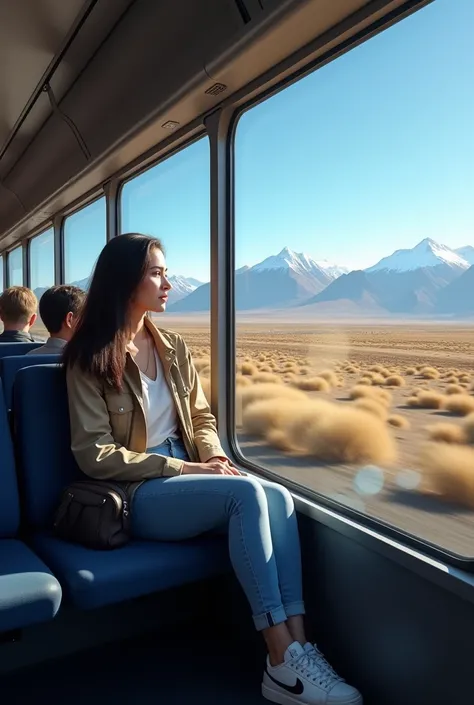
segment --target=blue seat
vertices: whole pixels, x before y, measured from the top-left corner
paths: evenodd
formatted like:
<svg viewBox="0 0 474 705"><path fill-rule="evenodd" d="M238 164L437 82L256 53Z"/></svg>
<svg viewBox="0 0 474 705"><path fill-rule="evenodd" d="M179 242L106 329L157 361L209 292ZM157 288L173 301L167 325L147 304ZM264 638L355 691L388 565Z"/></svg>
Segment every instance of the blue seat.
<svg viewBox="0 0 474 705"><path fill-rule="evenodd" d="M39 354L35 355L17 355L0 358L0 378L3 384L4 396L8 412L12 407L13 389L15 377L18 370L24 367L41 364L56 363L60 364L61 356L58 354L48 354L42 355Z"/></svg>
<svg viewBox="0 0 474 705"><path fill-rule="evenodd" d="M15 538L19 527L19 500L12 444L2 390L0 381L0 632L9 631L52 619L58 611L61 600L61 586L47 567L33 551L22 542Z"/></svg>
<svg viewBox="0 0 474 705"><path fill-rule="evenodd" d="M4 343L0 342L0 358L7 356L24 355L31 350L35 349L43 345L43 342L26 342Z"/></svg>
<svg viewBox="0 0 474 705"><path fill-rule="evenodd" d="M70 449L70 435L66 385L62 368L55 365L40 365L21 369L17 373L14 390L14 414L22 472L27 517L32 529L32 542L36 550L58 577L65 593L75 606L84 609L94 608L206 578L228 570L230 566L226 542L223 537L205 537L185 542L158 542L132 541L123 548L110 551L95 551L59 540L50 532L51 520L62 489L72 480L83 476L77 466Z"/></svg>

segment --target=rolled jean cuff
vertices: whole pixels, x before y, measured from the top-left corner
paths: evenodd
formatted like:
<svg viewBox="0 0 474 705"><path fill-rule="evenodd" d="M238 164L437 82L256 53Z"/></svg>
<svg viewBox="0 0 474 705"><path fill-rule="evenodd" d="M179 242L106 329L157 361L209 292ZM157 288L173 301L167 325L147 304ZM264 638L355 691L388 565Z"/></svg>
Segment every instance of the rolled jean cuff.
<svg viewBox="0 0 474 705"><path fill-rule="evenodd" d="M284 607L287 617L291 617L305 614L305 606L303 601L300 601L287 604Z"/></svg>
<svg viewBox="0 0 474 705"><path fill-rule="evenodd" d="M275 609L258 615L254 615L253 618L255 626L258 631L274 626L287 620L287 615L285 610L282 605Z"/></svg>

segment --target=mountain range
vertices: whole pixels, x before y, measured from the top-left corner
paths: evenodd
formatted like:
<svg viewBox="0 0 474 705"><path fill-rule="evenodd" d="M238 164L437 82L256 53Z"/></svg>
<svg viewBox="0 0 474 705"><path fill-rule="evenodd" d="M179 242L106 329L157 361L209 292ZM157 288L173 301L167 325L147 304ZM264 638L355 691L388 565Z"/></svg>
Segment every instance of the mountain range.
<svg viewBox="0 0 474 705"><path fill-rule="evenodd" d="M252 267L245 266L235 271L235 297L237 310L247 311L287 309L296 308L300 315L306 313L313 315L329 311L335 314L349 313L353 316L375 314L430 316L474 316L474 247L469 245L454 250L427 237L411 249L398 250L366 269L350 271L326 260L315 260L303 253L297 253L286 247L280 253L268 257ZM167 307L169 312L193 312L210 310L210 284L206 282Z"/></svg>
<svg viewBox="0 0 474 705"><path fill-rule="evenodd" d="M452 249L427 237L410 249L397 250L374 265L362 270L349 270L326 260L316 260L303 253L296 253L288 247L252 266L243 266L235 271L235 297L237 311L295 311L299 316L336 315L349 315L353 317L375 315L434 317L474 317L474 247L470 245ZM171 275L171 287L167 311L171 313L189 313L210 311L210 283L179 275ZM88 278L73 283L87 291L89 282ZM40 297L45 289L38 289L34 291Z"/></svg>

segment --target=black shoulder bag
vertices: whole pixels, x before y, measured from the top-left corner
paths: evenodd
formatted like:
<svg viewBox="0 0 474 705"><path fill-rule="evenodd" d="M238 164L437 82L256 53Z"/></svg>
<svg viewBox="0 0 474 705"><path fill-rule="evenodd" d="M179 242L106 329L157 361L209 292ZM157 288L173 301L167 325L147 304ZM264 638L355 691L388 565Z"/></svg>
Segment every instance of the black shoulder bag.
<svg viewBox="0 0 474 705"><path fill-rule="evenodd" d="M63 492L54 519L53 528L57 537L69 542L78 543L89 548L99 550L110 550L124 546L130 540L130 515L128 491L127 485L135 483L120 483L109 481L80 480L72 483Z"/></svg>

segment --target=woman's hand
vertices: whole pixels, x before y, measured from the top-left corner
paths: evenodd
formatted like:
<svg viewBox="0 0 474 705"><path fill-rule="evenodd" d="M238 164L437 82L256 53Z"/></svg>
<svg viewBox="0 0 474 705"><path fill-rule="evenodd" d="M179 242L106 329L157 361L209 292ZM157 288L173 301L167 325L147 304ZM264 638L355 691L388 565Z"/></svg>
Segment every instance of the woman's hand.
<svg viewBox="0 0 474 705"><path fill-rule="evenodd" d="M182 470L182 474L205 474L228 475L242 475L235 467L234 468L228 459L223 457L214 457L209 459L206 463L202 463L184 462Z"/></svg>

